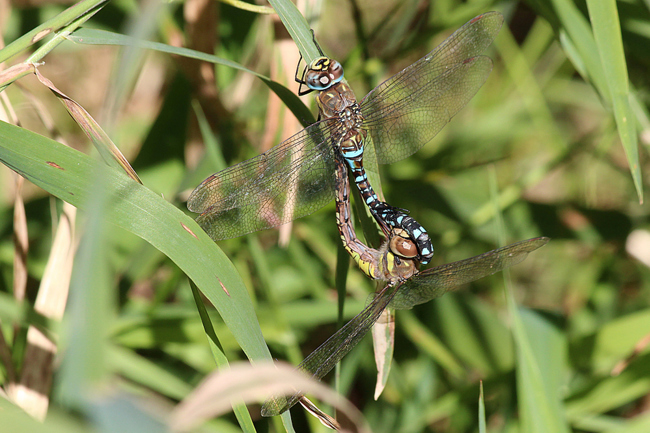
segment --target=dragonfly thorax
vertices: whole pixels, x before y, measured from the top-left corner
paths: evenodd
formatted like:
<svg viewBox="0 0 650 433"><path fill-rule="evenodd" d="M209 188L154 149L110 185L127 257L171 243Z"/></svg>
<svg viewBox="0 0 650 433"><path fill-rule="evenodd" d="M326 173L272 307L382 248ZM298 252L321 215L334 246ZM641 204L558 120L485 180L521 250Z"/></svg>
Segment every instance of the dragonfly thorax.
<svg viewBox="0 0 650 433"><path fill-rule="evenodd" d="M320 57L311 62L304 75L303 80L309 89L317 91L323 91L340 82L343 78L343 69L341 64L336 60L325 57Z"/></svg>
<svg viewBox="0 0 650 433"><path fill-rule="evenodd" d="M363 124L363 118L361 114L357 104L354 104L353 106L345 108L344 110L339 113L338 120L339 122L345 130L351 130L364 131L364 138L366 134L366 130L362 128Z"/></svg>
<svg viewBox="0 0 650 433"><path fill-rule="evenodd" d="M355 118L362 122L361 112L354 93L350 87L344 83L338 83L327 90L320 92L316 98L322 118L341 117Z"/></svg>

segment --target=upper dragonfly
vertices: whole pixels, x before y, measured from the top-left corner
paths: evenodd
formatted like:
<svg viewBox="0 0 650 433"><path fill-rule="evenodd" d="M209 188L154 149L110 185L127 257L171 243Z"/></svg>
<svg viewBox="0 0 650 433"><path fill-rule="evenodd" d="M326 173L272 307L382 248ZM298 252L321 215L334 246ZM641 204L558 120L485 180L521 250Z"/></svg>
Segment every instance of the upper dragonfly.
<svg viewBox="0 0 650 433"><path fill-rule="evenodd" d="M489 12L472 19L427 55L379 85L358 102L350 88L343 81L343 71L338 62L322 57L310 64L301 80L312 90L320 91L317 97L321 113L320 120L264 153L209 176L193 191L188 200L188 209L201 214L196 220L214 240L225 239L280 225L318 210L335 197L335 157L343 153L342 146L358 146L346 152L348 160L370 153L377 158L366 158L366 162L392 163L413 154L434 137L473 96L486 80L492 68L492 60L480 54L491 44L503 23L503 16L497 12ZM384 217L389 224L407 230L418 246L419 261L425 265L433 253L426 231L419 232L419 224L408 225L402 218L405 214L376 200L373 214L386 234L389 229L382 221ZM367 191L365 173L354 173L361 192Z"/></svg>
<svg viewBox="0 0 650 433"><path fill-rule="evenodd" d="M388 281L388 285L356 316L305 359L297 368L320 380L357 344L376 322L385 308L407 309L441 296L452 289L500 271L523 261L529 253L545 245L550 239L543 237L525 240L463 260L427 269L422 272L418 271L419 263L415 257L415 244L398 228L393 228L389 237L379 250L368 247L357 239L350 220L349 187L346 167L342 161L337 160L336 175L338 183L337 187L336 208L337 225L345 248L363 272L373 279ZM291 397L273 397L262 406L262 416L277 415L287 410L300 400L303 394L298 391Z"/></svg>

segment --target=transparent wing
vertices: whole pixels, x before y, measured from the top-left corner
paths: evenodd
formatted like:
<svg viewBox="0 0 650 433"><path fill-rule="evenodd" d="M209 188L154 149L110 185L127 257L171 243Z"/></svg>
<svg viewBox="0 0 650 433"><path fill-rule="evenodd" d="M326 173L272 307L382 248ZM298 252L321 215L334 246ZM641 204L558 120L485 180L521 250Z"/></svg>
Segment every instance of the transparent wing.
<svg viewBox="0 0 650 433"><path fill-rule="evenodd" d="M399 285L387 286L357 315L308 356L297 368L311 375L319 380L329 373L334 367L365 335L378 319L400 287ZM298 402L303 393L298 392L291 397L275 397L268 400L262 407L262 416L272 416L282 413L290 408Z"/></svg>
<svg viewBox="0 0 650 433"><path fill-rule="evenodd" d="M503 23L503 16L497 12L489 12L472 19L427 55L373 89L361 102L361 110L365 120L364 125L370 132L379 163L384 164L398 161L414 153L435 136L474 95L486 80L492 68L491 59L479 55L492 43Z"/></svg>
<svg viewBox="0 0 650 433"><path fill-rule="evenodd" d="M376 296L368 306L307 357L297 368L320 380L362 339L378 319L385 308L389 305L394 308L407 309L442 295L451 289L492 274L519 263L525 259L528 254L546 244L550 238L540 237L519 242L467 259L428 269L395 286L388 286ZM298 392L291 397L277 397L269 399L262 408L262 416L272 416L282 413L298 402L302 394Z"/></svg>
<svg viewBox="0 0 650 433"><path fill-rule="evenodd" d="M522 262L529 253L545 245L550 239L545 237L541 237L522 241L470 258L424 270L402 284L400 290L392 300L389 307L397 309L409 309L416 305L426 302L441 296L450 290L461 285L480 279Z"/></svg>
<svg viewBox="0 0 650 433"><path fill-rule="evenodd" d="M202 214L196 220L213 240L226 239L277 226L309 214L321 208L334 198L335 168L333 148L330 142L336 132L336 123L326 120L311 125L264 153L214 174L203 181L190 195L187 204L188 210Z"/></svg>

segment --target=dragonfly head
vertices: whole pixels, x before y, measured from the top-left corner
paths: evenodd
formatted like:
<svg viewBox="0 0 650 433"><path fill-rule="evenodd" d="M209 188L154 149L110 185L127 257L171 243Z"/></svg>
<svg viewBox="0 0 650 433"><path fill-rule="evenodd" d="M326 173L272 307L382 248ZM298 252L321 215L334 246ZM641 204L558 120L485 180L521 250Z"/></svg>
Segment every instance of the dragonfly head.
<svg viewBox="0 0 650 433"><path fill-rule="evenodd" d="M325 57L320 57L311 62L306 71L303 80L309 89L317 91L323 91L340 82L343 78L343 69L341 64L336 60Z"/></svg>
<svg viewBox="0 0 650 433"><path fill-rule="evenodd" d="M418 252L416 245L410 238L405 230L398 228L393 228L390 233L387 245L388 251L385 252L385 265L386 279L392 283L405 280L418 272L419 262L417 258Z"/></svg>

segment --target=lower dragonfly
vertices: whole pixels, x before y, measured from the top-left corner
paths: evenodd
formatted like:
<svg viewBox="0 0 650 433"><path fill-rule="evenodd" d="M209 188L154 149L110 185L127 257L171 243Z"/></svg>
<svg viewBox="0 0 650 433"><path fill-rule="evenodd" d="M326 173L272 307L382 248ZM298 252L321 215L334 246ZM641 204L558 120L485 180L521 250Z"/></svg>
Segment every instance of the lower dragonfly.
<svg viewBox="0 0 650 433"><path fill-rule="evenodd" d="M391 284L404 281L418 272L420 264L417 258L418 254L417 247L406 231L397 227L392 228L389 236L379 249L369 248L357 238L351 221L352 217L350 203L350 186L347 176L347 170L344 162L338 158L335 173L337 181L336 212L336 218L338 230L343 246L361 270L371 279L386 281Z"/></svg>
<svg viewBox="0 0 650 433"><path fill-rule="evenodd" d="M529 253L545 245L550 238L542 237L525 240L466 259L435 267L418 272L418 260L412 258L415 247L411 240L406 238L400 229L394 228L390 236L379 250L368 247L357 239L350 222L349 185L345 164L339 160L336 171L338 192L336 199L337 207L337 223L344 245L360 268L371 278L389 281L388 283L362 311L307 357L297 368L319 380L329 373L333 368L369 331L387 307L398 309L408 309L441 296L449 291L522 262ZM283 413L297 403L304 396L300 391L290 397L272 397L262 407L262 416L273 416Z"/></svg>
<svg viewBox="0 0 650 433"><path fill-rule="evenodd" d="M323 56L310 63L299 81L308 87L302 94L317 91L320 120L264 153L209 176L191 194L187 203L188 209L201 214L196 220L213 240L225 239L280 225L309 214L326 205L335 195L335 163L341 155L347 161L365 201L388 238L391 228L402 228L416 244L419 262L426 265L434 252L427 232L403 211L378 200L367 180L362 159L368 169L377 170L373 163L389 164L412 155L434 137L474 95L486 80L492 68L492 61L481 54L493 41L503 23L503 16L497 12L489 12L473 18L427 55L379 85L358 102L352 90L343 81L343 70L339 62Z"/></svg>

